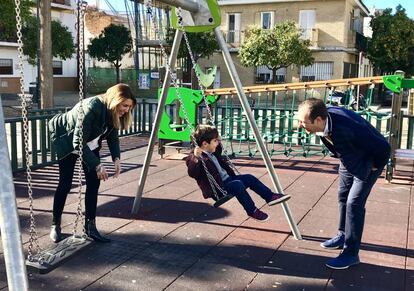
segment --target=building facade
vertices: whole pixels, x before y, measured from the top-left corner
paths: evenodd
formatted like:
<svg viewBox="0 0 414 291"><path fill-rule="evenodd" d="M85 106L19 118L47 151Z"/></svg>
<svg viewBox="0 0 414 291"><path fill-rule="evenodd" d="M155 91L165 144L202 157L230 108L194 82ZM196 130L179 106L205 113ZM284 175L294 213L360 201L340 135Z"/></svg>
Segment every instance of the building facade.
<svg viewBox="0 0 414 291"><path fill-rule="evenodd" d="M292 19L302 31L302 37L311 41L310 49L315 60L314 64L307 67L303 66L299 67L293 66L278 70L276 82L293 82L336 79L372 75L372 68L362 53L366 47L366 39L363 34L364 20L369 14L367 7L359 0L281 0L277 1L265 0L224 0L218 1L221 8L221 14L222 20L221 27L242 82L246 86L273 82L271 71L264 66L253 68L248 68L241 65L237 56L240 47L245 37L246 30L252 25L257 25L264 29L270 28L276 24ZM215 83L215 87L228 87L233 86L221 55L217 53L208 59L200 62L202 66L209 67L212 63L218 66L220 72Z"/></svg>
<svg viewBox="0 0 414 291"><path fill-rule="evenodd" d="M20 92L20 75L18 65L18 59L17 42L3 41L0 40L0 93L6 93L15 94ZM54 58L53 61L54 87L54 92L65 91L74 91L77 87L77 65L76 54L72 58L65 60ZM76 0L53 0L51 13L53 20L59 20L63 25L68 27L76 44L76 30L75 26L76 20ZM29 87L34 87L37 79L37 66L30 65L27 61L27 57L24 55L23 70L25 81L25 91L29 91ZM33 8L32 13L36 16L36 8Z"/></svg>

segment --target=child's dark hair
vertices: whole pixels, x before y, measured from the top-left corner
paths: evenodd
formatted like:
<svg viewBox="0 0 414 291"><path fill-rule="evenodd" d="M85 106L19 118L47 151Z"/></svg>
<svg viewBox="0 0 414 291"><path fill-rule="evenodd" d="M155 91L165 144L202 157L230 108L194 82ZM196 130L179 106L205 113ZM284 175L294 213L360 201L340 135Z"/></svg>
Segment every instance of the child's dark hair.
<svg viewBox="0 0 414 291"><path fill-rule="evenodd" d="M195 131L194 136L198 146L201 146L204 141L208 143L210 143L212 139L218 138L219 134L217 129L213 126L207 125L198 125Z"/></svg>

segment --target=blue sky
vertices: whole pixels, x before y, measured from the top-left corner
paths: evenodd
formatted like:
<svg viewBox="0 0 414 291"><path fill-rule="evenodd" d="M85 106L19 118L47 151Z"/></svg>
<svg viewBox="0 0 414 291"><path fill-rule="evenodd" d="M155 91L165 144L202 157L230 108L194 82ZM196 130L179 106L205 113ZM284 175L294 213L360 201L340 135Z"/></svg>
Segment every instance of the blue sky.
<svg viewBox="0 0 414 291"><path fill-rule="evenodd" d="M370 9L374 6L379 9L388 8L395 8L400 3L406 10L407 14L410 18L414 19L414 5L413 0L362 0L365 5ZM124 0L107 0L113 7L119 11L125 11ZM108 6L105 0L98 0L100 3L100 8L105 10L109 10ZM89 0L88 3L92 5L96 4L96 0Z"/></svg>
<svg viewBox="0 0 414 291"><path fill-rule="evenodd" d="M391 8L395 9L395 7L399 4L401 4L404 9L405 7L407 15L411 18L414 19L414 5L413 0L362 0L365 5L370 9L374 6L377 8L381 9L386 8Z"/></svg>

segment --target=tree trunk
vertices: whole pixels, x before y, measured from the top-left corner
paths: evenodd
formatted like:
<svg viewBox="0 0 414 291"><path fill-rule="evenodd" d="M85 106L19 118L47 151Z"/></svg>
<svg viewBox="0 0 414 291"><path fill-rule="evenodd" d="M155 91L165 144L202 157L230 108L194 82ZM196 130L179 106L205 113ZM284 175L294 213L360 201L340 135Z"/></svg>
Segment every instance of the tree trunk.
<svg viewBox="0 0 414 291"><path fill-rule="evenodd" d="M120 83L120 69L121 63L120 65L118 61L117 60L114 64L114 65L116 69L116 84Z"/></svg>
<svg viewBox="0 0 414 291"><path fill-rule="evenodd" d="M53 108L54 104L53 91L53 75L52 60L52 56L51 23L51 0L44 0L40 2L40 78L41 84L40 88L41 96L41 109L49 108Z"/></svg>

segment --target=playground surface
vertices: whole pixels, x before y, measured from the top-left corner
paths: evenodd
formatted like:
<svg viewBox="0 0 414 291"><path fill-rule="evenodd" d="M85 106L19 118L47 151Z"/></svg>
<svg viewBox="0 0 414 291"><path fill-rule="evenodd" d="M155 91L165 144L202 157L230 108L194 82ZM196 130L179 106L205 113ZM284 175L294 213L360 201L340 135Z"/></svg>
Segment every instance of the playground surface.
<svg viewBox="0 0 414 291"><path fill-rule="evenodd" d="M347 270L333 271L325 267L325 262L338 254L337 250L323 250L318 244L336 233L338 216L336 198L338 161L329 157L315 156L309 158L276 156L272 160L285 192L293 197L288 203L304 240L294 240L281 206L269 206L252 192L256 205L271 216L264 224L248 218L235 198L219 208L214 208L209 201L204 200L194 180L188 177L184 160L168 159L168 154L176 152L170 148L165 159L160 159L155 149L146 184L140 212L136 217L130 214L148 141L146 137L133 136L121 139L123 171L119 179L111 179L101 184L97 215L97 227L113 241L108 244L95 243L47 275L29 274L29 290L240 290L410 290L414 290L414 218L412 186L414 180L413 165L399 166L400 174L407 176L389 185L382 176L376 184L368 200L365 227L360 255L362 263ZM36 222L40 245L44 248L51 245L48 235L50 226L53 195L58 179L57 165L33 171ZM15 186L25 251L28 245L29 206L24 174L15 174ZM270 187L271 182L262 160L257 155L257 159L239 158L233 161L241 172L254 174ZM71 234L76 211L77 191L74 187L65 207L62 225L64 233ZM4 259L0 262L0 289L7 289ZM105 163L113 174L112 164L104 149L103 154Z"/></svg>

